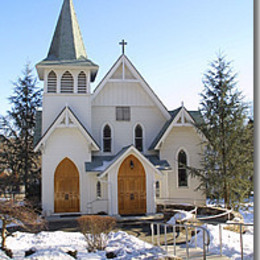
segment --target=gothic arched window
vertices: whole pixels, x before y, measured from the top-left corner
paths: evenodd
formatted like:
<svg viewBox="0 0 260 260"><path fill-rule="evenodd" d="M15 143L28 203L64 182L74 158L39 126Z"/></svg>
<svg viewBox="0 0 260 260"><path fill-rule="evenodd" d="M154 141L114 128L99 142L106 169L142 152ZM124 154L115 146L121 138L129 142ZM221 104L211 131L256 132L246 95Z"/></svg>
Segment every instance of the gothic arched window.
<svg viewBox="0 0 260 260"><path fill-rule="evenodd" d="M178 185L179 187L188 186L187 169L186 170L187 162L187 158L186 153L182 150L181 150L178 155Z"/></svg>
<svg viewBox="0 0 260 260"><path fill-rule="evenodd" d="M68 71L67 71L62 75L61 82L61 93L73 93L74 91L74 82L72 74Z"/></svg>
<svg viewBox="0 0 260 260"><path fill-rule="evenodd" d="M57 76L55 72L53 71L52 71L48 74L47 87L47 92L50 93L56 93L57 87Z"/></svg>
<svg viewBox="0 0 260 260"><path fill-rule="evenodd" d="M109 125L105 125L104 129L103 130L103 151L106 152L111 152L111 143L112 139L111 134L111 127L110 129Z"/></svg>
<svg viewBox="0 0 260 260"><path fill-rule="evenodd" d="M78 76L78 93L86 93L87 91L87 78L86 74L82 71Z"/></svg>
<svg viewBox="0 0 260 260"><path fill-rule="evenodd" d="M156 181L155 186L156 186L155 189L156 194L156 198L159 198L160 196L160 182L158 181Z"/></svg>
<svg viewBox="0 0 260 260"><path fill-rule="evenodd" d="M97 198L101 198L102 194L101 189L101 185L100 181L98 181L96 187L96 192Z"/></svg>
<svg viewBox="0 0 260 260"><path fill-rule="evenodd" d="M135 129L135 146L141 153L143 150L143 131L142 127L138 124Z"/></svg>

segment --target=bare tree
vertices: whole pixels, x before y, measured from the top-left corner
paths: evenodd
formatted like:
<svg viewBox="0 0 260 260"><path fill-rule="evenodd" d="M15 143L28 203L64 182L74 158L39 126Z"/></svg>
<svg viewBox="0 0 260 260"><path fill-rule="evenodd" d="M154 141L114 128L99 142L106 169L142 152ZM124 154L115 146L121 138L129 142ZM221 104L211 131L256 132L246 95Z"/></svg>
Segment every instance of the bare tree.
<svg viewBox="0 0 260 260"><path fill-rule="evenodd" d="M2 249L6 249L6 241L7 237L12 235L12 232L8 230L8 225L12 223L14 223L28 231L35 232L40 230L45 226L45 222L32 207L27 203L21 205L21 203L16 202L13 200L0 200L0 219L2 222L1 239L2 237L1 247Z"/></svg>

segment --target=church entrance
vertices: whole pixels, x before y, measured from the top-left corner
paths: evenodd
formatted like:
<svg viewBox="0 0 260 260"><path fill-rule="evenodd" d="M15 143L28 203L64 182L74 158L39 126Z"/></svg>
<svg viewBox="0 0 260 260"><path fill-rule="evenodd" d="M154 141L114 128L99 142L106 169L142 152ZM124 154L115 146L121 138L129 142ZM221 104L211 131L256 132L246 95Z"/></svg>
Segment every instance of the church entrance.
<svg viewBox="0 0 260 260"><path fill-rule="evenodd" d="M79 174L77 169L75 165L72 161L66 158L58 165L55 172L54 183L54 209L55 213L75 212L79 212Z"/></svg>
<svg viewBox="0 0 260 260"><path fill-rule="evenodd" d="M124 160L119 169L118 178L118 211L120 215L131 215L146 214L146 180L145 171L143 165L135 156L131 155Z"/></svg>

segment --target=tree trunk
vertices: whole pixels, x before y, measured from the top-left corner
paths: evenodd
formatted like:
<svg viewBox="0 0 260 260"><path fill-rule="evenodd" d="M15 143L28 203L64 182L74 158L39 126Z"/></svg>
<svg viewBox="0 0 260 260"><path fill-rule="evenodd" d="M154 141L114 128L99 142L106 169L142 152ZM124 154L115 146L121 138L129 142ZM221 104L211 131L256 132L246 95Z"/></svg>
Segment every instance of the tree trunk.
<svg viewBox="0 0 260 260"><path fill-rule="evenodd" d="M6 231L7 233L6 227L7 225L4 219L2 219L2 223L1 238L2 238L1 247L2 249L6 248Z"/></svg>

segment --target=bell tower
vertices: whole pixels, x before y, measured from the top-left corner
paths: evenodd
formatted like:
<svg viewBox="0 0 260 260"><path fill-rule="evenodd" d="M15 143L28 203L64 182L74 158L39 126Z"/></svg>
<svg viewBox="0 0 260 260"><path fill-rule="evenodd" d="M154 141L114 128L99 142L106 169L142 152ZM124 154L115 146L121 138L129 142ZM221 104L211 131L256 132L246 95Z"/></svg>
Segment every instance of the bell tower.
<svg viewBox="0 0 260 260"><path fill-rule="evenodd" d="M65 106L69 106L72 111L77 115L82 123L87 129L91 130L91 99L90 86L91 82L94 82L99 67L89 59L88 59L73 4L73 0L64 0L62 7L47 57L36 65L39 78L44 81L44 87L42 115L42 131L45 132Z"/></svg>

